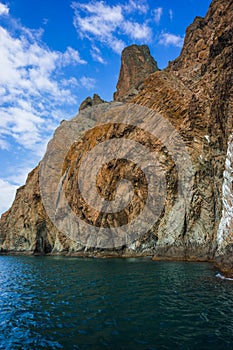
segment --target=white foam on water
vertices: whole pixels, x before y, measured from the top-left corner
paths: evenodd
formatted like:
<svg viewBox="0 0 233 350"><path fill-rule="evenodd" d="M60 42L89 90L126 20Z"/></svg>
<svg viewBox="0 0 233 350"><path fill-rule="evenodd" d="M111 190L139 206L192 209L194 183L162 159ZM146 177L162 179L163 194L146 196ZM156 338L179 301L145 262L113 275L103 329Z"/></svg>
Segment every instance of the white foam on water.
<svg viewBox="0 0 233 350"><path fill-rule="evenodd" d="M226 277L223 275L219 273L215 275L217 276L216 277L224 280L228 280L233 281L233 278L230 278Z"/></svg>

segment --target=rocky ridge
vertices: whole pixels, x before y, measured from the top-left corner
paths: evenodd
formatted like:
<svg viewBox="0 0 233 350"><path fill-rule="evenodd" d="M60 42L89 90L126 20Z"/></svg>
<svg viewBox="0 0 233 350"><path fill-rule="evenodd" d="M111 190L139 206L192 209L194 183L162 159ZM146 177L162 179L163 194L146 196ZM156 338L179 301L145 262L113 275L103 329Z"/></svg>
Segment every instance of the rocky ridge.
<svg viewBox="0 0 233 350"><path fill-rule="evenodd" d="M118 101L129 101L149 108L159 113L174 126L185 143L192 160L194 180L185 212L178 211L183 202L177 202L176 191L177 174L174 163L163 145L141 130L124 126L109 125L104 129L97 128L95 134L87 133L70 149L65 160L63 172L67 172L69 180L64 183L64 190L73 208L85 219L98 226L111 225L111 218L91 213L82 200L77 195L77 191L71 191L77 180L79 162L91 148L101 142L114 137L124 137L146 144L152 150L157 150L167 181L167 195L164 209L152 230L132 244L116 249L101 251L94 248L86 247L70 239L57 230L48 217L42 203L39 185L39 166L29 174L26 184L18 190L12 207L0 219L0 246L2 252L55 253L90 255L133 256L150 255L157 259L173 259L215 261L224 272L233 270L232 235L233 229L230 223L228 207L231 203L231 195L226 194L226 182L229 189L229 165L231 154L231 140L227 144L233 129L232 110L232 57L232 29L233 2L226 0L214 0L205 18L197 17L187 29L184 45L180 57L170 63L167 69L159 72L156 62L152 59L146 46L133 46L123 51L121 71L114 99ZM132 164L125 164L121 161L115 161L109 166L104 167L97 181L103 195L107 198L116 188L116 175L130 178L132 171L136 174L135 183L135 194L130 215L134 216L143 205L146 194L143 184L139 187L140 171ZM86 108L103 102L99 97L88 98L79 109L84 112ZM68 122L64 122L54 134L54 145L63 134ZM173 217L176 221L176 230L170 232L167 224ZM124 211L116 220L118 224L127 219L128 212ZM225 167L225 181L222 173ZM110 170L114 169L114 176Z"/></svg>

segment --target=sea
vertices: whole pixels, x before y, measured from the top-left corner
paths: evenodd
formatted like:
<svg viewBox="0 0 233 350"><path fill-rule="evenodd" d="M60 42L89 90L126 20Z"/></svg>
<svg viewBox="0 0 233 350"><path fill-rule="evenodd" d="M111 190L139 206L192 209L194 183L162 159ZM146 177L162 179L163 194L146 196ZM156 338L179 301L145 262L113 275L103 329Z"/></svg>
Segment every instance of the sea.
<svg viewBox="0 0 233 350"><path fill-rule="evenodd" d="M127 350L184 349L212 350L233 349L233 281L224 279L209 263L175 262L166 262L152 261L147 258L109 259L82 258L58 256L0 256L0 349L9 350L20 349L79 349L96 350L111 349L116 350L123 349Z"/></svg>

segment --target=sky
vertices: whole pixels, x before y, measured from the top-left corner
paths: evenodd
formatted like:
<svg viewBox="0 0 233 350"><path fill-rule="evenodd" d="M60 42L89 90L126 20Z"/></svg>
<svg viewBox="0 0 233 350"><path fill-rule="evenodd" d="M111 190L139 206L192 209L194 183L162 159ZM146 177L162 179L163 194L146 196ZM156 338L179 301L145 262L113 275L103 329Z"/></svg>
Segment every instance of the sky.
<svg viewBox="0 0 233 350"><path fill-rule="evenodd" d="M165 68L170 61L178 57L182 47L186 27L198 16L205 16L211 0L135 0L107 1L92 0L88 1L52 0L33 1L29 0L0 0L0 214L9 208L14 198L16 189L25 183L27 174L35 167L43 156L47 143L56 128L64 118L68 120L77 114L80 104L86 97L98 93L105 101L111 101L115 90L120 68L120 57L123 47L133 44L147 44L160 69Z"/></svg>

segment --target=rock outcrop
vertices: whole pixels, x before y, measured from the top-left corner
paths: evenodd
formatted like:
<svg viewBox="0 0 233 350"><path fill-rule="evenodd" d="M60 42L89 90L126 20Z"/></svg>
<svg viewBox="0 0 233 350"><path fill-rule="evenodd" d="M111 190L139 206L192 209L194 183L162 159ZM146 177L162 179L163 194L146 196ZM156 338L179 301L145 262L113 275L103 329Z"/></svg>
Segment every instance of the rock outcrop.
<svg viewBox="0 0 233 350"><path fill-rule="evenodd" d="M86 108L91 107L104 103L105 101L103 99L102 100L98 94L94 94L92 98L89 96L80 104L79 111L80 111Z"/></svg>
<svg viewBox="0 0 233 350"><path fill-rule="evenodd" d="M98 127L86 133L69 149L63 165L61 186L73 211L85 221L100 228L121 225L137 215L143 207L147 196L146 181L134 163L115 159L102 168L96 183L101 195L108 200L113 200L118 180L124 177L134 184L134 196L130 207L123 211L116 217L100 214L87 207L84 200L79 195L77 184L81 161L85 158L90 150L97 145L115 138L123 138L141 143L151 151L156 151L167 182L167 192L164 207L152 229L138 239L117 249L103 250L73 241L59 231L50 220L41 202L41 195L39 187L39 166L29 175L26 185L19 189L11 209L2 216L0 223L0 245L2 252L21 251L36 253L60 253L64 252L94 255L99 254L125 256L151 255L156 259L175 259L211 261L215 259L218 267L225 271L232 269L233 244L232 240L233 232L232 222L229 218L229 207L232 206L231 187L231 138L228 145L228 140L233 130L232 105L233 58L232 33L233 1L225 0L213 0L205 19L197 17L187 30L183 49L180 56L163 71L159 71L146 46L132 46L123 51L121 70L116 92L114 96L115 101L131 102L157 112L174 127L183 140L192 163L193 181L187 198L177 196L177 168L171 155L164 145L141 128L115 124ZM48 148L48 157L52 157L68 129L70 133L74 132L69 122L64 122L57 130ZM103 102L100 98L89 98L80 106L81 113L91 113L88 108ZM62 208L60 198L57 199L57 209ZM83 118L83 123L87 123L87 119ZM161 129L161 135L167 131ZM60 217L64 214L60 209ZM94 126L90 123L89 128Z"/></svg>
<svg viewBox="0 0 233 350"><path fill-rule="evenodd" d="M152 73L158 70L157 63L151 55L148 47L145 45L137 46L139 45L132 45L123 49L121 60L121 65L119 79L117 85L117 90L114 94L114 101L127 101L139 92L142 87L143 81Z"/></svg>

